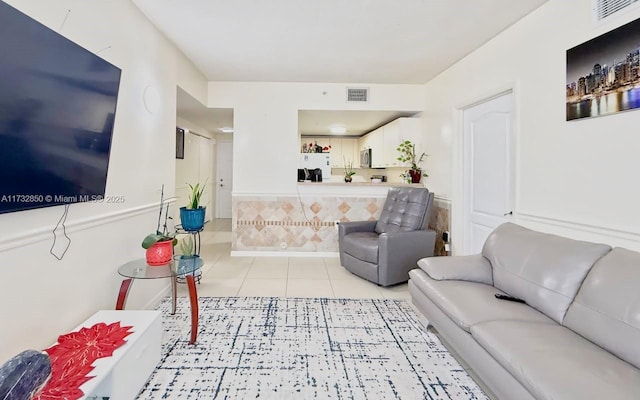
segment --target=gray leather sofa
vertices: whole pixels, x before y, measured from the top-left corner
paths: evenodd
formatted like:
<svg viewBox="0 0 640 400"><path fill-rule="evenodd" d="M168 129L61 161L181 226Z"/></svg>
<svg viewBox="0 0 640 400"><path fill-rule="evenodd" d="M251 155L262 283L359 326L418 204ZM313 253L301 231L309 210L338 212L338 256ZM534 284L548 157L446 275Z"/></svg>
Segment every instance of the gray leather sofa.
<svg viewBox="0 0 640 400"><path fill-rule="evenodd" d="M417 261L424 257L433 256L435 244L436 232L427 228L434 195L425 188L415 188L402 187L389 189L380 217L377 221L363 221L347 222L339 224L339 248L341 265L351 272L363 278L383 286L387 286L408 281L409 271L415 267Z"/></svg>
<svg viewBox="0 0 640 400"><path fill-rule="evenodd" d="M455 351L462 357L499 399L513 400L536 399L605 400L640 399L640 253L533 231L508 222L498 227L487 240L480 255L428 258L418 261L419 268L410 272L409 290L415 305ZM496 299L495 293L503 293L525 300L526 304Z"/></svg>

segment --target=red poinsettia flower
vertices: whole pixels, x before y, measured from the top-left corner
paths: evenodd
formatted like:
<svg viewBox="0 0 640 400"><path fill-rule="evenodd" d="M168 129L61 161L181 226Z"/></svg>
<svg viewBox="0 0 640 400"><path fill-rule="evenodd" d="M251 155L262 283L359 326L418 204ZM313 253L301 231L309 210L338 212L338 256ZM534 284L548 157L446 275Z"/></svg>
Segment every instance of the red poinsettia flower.
<svg viewBox="0 0 640 400"><path fill-rule="evenodd" d="M77 332L72 332L58 337L58 344L49 349L45 350L52 358L58 356L62 355L67 358L69 352L76 353L75 358L89 364L93 363L97 358L111 356L114 350L125 343L124 338L132 333L129 330L132 326L121 327L119 321L109 325L102 323L96 324L89 328L82 328Z"/></svg>
<svg viewBox="0 0 640 400"><path fill-rule="evenodd" d="M111 324L99 323L89 328L81 328L78 332L73 332L59 336L57 344L45 350L50 355L52 373L49 381L43 389L33 398L37 400L74 400L83 396L83 392L78 388L93 377L87 375L95 368L91 365L99 358L111 356L114 350L126 343L124 338L132 333L129 326L121 327L119 321Z"/></svg>

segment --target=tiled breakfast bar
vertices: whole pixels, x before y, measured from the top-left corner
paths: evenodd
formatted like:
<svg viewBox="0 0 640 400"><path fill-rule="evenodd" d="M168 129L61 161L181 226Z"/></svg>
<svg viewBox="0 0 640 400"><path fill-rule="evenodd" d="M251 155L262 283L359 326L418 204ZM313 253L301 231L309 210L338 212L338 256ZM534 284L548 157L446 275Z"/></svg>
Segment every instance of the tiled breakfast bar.
<svg viewBox="0 0 640 400"><path fill-rule="evenodd" d="M384 183L362 183L325 182L321 183L298 183L297 193L292 195L234 195L233 201L232 240L232 252L239 254L246 252L262 251L290 253L295 252L318 253L322 254L338 252L338 232L336 222L367 220L374 220L378 218L390 187L407 186L423 187L422 184ZM431 217L430 225L440 225L442 230L448 229L448 208L439 207L437 202Z"/></svg>

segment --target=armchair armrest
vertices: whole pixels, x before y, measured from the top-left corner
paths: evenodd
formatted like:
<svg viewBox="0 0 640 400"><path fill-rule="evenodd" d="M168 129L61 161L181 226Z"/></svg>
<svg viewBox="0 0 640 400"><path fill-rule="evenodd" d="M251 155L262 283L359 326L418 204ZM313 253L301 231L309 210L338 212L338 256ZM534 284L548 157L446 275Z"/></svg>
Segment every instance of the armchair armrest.
<svg viewBox="0 0 640 400"><path fill-rule="evenodd" d="M434 280L458 280L475 282L493 285L492 268L491 263L479 253L478 255L423 258L417 262L418 266Z"/></svg>
<svg viewBox="0 0 640 400"><path fill-rule="evenodd" d="M355 232L374 232L377 221L373 221L366 221L342 222L338 225L339 229L339 233L340 237L342 237L347 234Z"/></svg>
<svg viewBox="0 0 640 400"><path fill-rule="evenodd" d="M344 248L342 244L346 235L350 233L359 232L374 232L377 221L356 221L352 222L341 222L338 226L338 239L340 259L341 265L346 266L345 261L346 263Z"/></svg>
<svg viewBox="0 0 640 400"><path fill-rule="evenodd" d="M385 286L401 282L406 282L408 279L408 272L412 269L417 268L417 261L425 257L429 257L433 256L435 244L436 232L432 230L418 230L416 231L404 231L389 233L391 232L379 234L379 269L378 273L379 277L379 284Z"/></svg>

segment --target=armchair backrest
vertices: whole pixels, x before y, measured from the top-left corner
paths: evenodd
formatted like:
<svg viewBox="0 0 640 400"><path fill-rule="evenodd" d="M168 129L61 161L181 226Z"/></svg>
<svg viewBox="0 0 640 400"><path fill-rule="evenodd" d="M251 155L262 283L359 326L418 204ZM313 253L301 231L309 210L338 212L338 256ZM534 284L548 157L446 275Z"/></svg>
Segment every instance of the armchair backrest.
<svg viewBox="0 0 640 400"><path fill-rule="evenodd" d="M423 230L427 228L430 213L434 195L425 188L413 188L402 187L398 188L390 188L380 216L376 224L375 231L379 234L389 232Z"/></svg>

